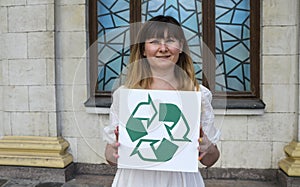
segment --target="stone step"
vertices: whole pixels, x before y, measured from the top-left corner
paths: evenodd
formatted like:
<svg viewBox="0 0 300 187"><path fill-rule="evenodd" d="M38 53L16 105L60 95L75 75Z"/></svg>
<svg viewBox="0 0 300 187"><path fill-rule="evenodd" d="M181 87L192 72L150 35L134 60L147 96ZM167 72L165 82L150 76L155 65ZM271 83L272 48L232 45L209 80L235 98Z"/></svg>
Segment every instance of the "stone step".
<svg viewBox="0 0 300 187"><path fill-rule="evenodd" d="M244 180L222 180L210 179L206 179L205 181L206 187L235 187L233 186L240 187L280 187L280 186L277 182L269 181L268 182L264 181ZM110 187L113 180L113 176L107 176L87 175L79 175L81 176L76 176L76 178L64 184L63 187Z"/></svg>
<svg viewBox="0 0 300 187"><path fill-rule="evenodd" d="M109 176L97 175L78 175L74 178L76 179L73 179L64 184L63 187L110 187L112 183L114 176L108 175Z"/></svg>
<svg viewBox="0 0 300 187"><path fill-rule="evenodd" d="M271 182L273 181L268 182L262 181L244 180L220 180L208 179L210 180L205 180L206 187L282 187L276 182Z"/></svg>
<svg viewBox="0 0 300 187"><path fill-rule="evenodd" d="M76 176L76 178L69 181L65 183L45 182L46 183L36 181L24 180L6 180L0 179L0 187L110 187L113 180L113 176L86 175L78 175L80 176ZM224 180L210 179L206 179L205 181L206 187L282 187L276 182L270 181L266 182L266 181L243 180Z"/></svg>

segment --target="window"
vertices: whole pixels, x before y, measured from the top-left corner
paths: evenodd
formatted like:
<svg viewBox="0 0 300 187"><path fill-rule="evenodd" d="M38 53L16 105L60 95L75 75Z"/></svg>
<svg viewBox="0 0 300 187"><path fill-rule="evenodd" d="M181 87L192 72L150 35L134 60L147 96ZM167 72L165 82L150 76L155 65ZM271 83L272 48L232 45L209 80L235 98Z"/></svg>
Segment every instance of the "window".
<svg viewBox="0 0 300 187"><path fill-rule="evenodd" d="M260 20L260 5L252 0L193 0L138 0L134 1L124 0L89 0L89 32L90 44L94 46L89 52L90 62L90 98L87 104L105 107L109 106L111 102L111 92L118 77L125 68L129 58L130 52L130 46L138 30L138 26L131 23L143 22L154 16L162 14L167 15L171 15L181 23L190 47L192 58L195 64L195 73L199 82L208 87L213 92L214 98L214 106L221 107L220 103L225 97L227 100L227 108L264 108L264 104L260 101L259 82L260 69L259 64Z"/></svg>

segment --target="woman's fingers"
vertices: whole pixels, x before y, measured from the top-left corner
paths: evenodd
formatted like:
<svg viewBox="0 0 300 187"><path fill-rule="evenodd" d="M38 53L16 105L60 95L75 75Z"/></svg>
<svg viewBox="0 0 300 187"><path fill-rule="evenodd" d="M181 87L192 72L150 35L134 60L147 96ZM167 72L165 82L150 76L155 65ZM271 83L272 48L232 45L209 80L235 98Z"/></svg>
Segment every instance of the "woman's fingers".
<svg viewBox="0 0 300 187"><path fill-rule="evenodd" d="M203 137L204 135L204 134L201 124L200 126L200 137Z"/></svg>
<svg viewBox="0 0 300 187"><path fill-rule="evenodd" d="M202 158L208 153L206 152L201 152L198 158L199 161L203 159Z"/></svg>
<svg viewBox="0 0 300 187"><path fill-rule="evenodd" d="M117 152L119 145L120 147L120 142L116 142L112 144L110 144Z"/></svg>
<svg viewBox="0 0 300 187"><path fill-rule="evenodd" d="M116 138L117 143L118 142L119 136L119 128L118 125L114 131Z"/></svg>
<svg viewBox="0 0 300 187"><path fill-rule="evenodd" d="M208 153L209 149L212 144L211 142L206 135L202 130L202 127L200 130L200 138L198 139L199 145L198 149L199 151L199 155L198 159L199 161L202 160L203 157Z"/></svg>
<svg viewBox="0 0 300 187"><path fill-rule="evenodd" d="M119 141L118 143L119 135L119 130L118 125L114 131L114 133L116 137L116 143L112 144L111 146L113 150L111 152L114 159L115 164L116 163L118 158L119 158L118 152L118 148L120 145Z"/></svg>
<svg viewBox="0 0 300 187"><path fill-rule="evenodd" d="M203 134L203 136L198 139L199 145L204 152L207 148L209 148L209 147L212 143L211 142L205 134Z"/></svg>
<svg viewBox="0 0 300 187"><path fill-rule="evenodd" d="M119 157L118 154L118 145L117 147L116 143L112 144L107 144L105 154L106 159L110 165L116 165L117 163L117 158Z"/></svg>
<svg viewBox="0 0 300 187"><path fill-rule="evenodd" d="M112 146L114 150L113 154L114 158L117 158L115 159L119 158L118 151L118 147L121 145L119 144L121 143L117 142L112 145Z"/></svg>
<svg viewBox="0 0 300 187"><path fill-rule="evenodd" d="M117 159L119 158L119 155L117 153L113 153L114 158Z"/></svg>

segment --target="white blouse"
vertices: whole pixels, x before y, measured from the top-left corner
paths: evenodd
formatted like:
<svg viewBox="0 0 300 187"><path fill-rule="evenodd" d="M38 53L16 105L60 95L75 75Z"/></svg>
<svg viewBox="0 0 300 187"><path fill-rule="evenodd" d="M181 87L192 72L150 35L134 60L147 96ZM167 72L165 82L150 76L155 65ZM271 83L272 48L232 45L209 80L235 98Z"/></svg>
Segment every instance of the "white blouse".
<svg viewBox="0 0 300 187"><path fill-rule="evenodd" d="M142 186L149 187L203 187L205 186L200 172L180 172L160 171L146 170L124 169L119 168L115 176L112 186L115 187L138 187ZM204 86L200 85L201 97L201 124L204 132L212 143L216 144L220 137L220 132L214 125L214 116L213 109L211 103L212 99L212 95L210 91ZM116 138L114 132L115 128L119 125L118 112L119 114L119 90L126 87L120 87L114 92L113 97L113 102L110 109L110 124L104 128L103 138L108 144L112 144L116 142Z"/></svg>

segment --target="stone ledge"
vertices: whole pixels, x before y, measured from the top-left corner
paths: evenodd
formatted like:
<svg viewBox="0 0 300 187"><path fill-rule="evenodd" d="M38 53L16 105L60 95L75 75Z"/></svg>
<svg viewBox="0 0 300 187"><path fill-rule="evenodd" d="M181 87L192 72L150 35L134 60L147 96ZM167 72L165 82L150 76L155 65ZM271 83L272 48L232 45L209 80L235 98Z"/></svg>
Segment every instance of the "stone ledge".
<svg viewBox="0 0 300 187"><path fill-rule="evenodd" d="M75 164L71 163L73 164L71 164L64 168L50 168L36 167L16 166L0 166L0 178L3 179L21 179L26 180L26 179L35 181L48 182L55 182L64 183L74 178L75 176Z"/></svg>
<svg viewBox="0 0 300 187"><path fill-rule="evenodd" d="M44 183L50 182L61 183L66 183L68 180L72 183L77 182L70 179L80 179L87 181L91 178L95 178L99 181L106 183L111 182L117 170L116 166L110 166L106 164L97 164L77 163L73 163L63 169L55 168L28 167L20 166L0 166L0 179L1 179L0 183L10 179L26 179L31 180L40 181ZM250 181L273 182L279 182L281 187L293 187L300 186L300 177L290 177L285 174L282 170L274 169L256 169L234 168L200 168L199 170L205 180L235 180Z"/></svg>
<svg viewBox="0 0 300 187"><path fill-rule="evenodd" d="M291 177L286 174L283 170L278 170L278 181L281 187L299 187L300 185L300 177Z"/></svg>
<svg viewBox="0 0 300 187"><path fill-rule="evenodd" d="M234 168L209 168L207 169L203 168L198 169L201 173L204 179L234 179L245 180L268 181L273 181L277 180L277 175L278 169L256 169ZM92 164L76 163L76 175L115 175L117 169L115 166L111 166L106 164Z"/></svg>
<svg viewBox="0 0 300 187"><path fill-rule="evenodd" d="M0 186L1 186L7 182L7 180L0 179Z"/></svg>
<svg viewBox="0 0 300 187"><path fill-rule="evenodd" d="M116 166L112 166L105 164L92 164L80 163L76 163L76 167L75 165L76 171L76 175L115 175L116 171L117 171L117 167Z"/></svg>
<svg viewBox="0 0 300 187"><path fill-rule="evenodd" d="M206 169L202 168L200 170L204 179L230 179L247 180L266 181L272 181L276 180L277 173L277 169L255 169L235 168L210 168Z"/></svg>

